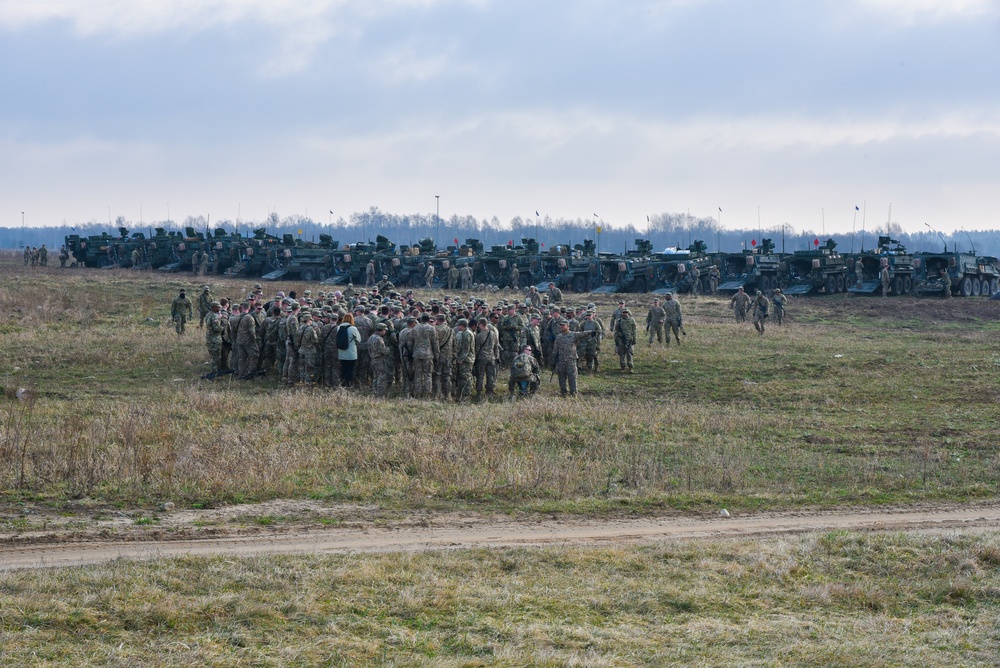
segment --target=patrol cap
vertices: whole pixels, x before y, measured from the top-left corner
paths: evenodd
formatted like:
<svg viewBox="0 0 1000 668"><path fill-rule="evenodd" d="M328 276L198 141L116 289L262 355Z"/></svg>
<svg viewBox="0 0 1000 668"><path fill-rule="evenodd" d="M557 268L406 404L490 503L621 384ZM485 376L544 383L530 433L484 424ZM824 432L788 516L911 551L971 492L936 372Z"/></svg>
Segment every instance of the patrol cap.
<svg viewBox="0 0 1000 668"><path fill-rule="evenodd" d="M763 294L762 291L758 290L757 290L755 294L758 296L762 295Z"/></svg>
<svg viewBox="0 0 1000 668"><path fill-rule="evenodd" d="M218 301L212 301L210 304L210 308L214 308L217 307L221 308L221 303Z"/></svg>
<svg viewBox="0 0 1000 668"><path fill-rule="evenodd" d="M415 323L417 322L417 318L413 316L408 316L405 322L408 324Z"/></svg>
<svg viewBox="0 0 1000 668"><path fill-rule="evenodd" d="M314 318L318 318L323 316L323 311L320 309L313 309L309 312Z"/></svg>
<svg viewBox="0 0 1000 668"><path fill-rule="evenodd" d="M206 285L203 285L202 288L203 291L208 291L210 290L210 286Z"/></svg>
<svg viewBox="0 0 1000 668"><path fill-rule="evenodd" d="M443 322L446 320L446 316L443 314L438 314L435 319L439 322Z"/></svg>
<svg viewBox="0 0 1000 668"><path fill-rule="evenodd" d="M779 288L775 288L774 291L776 293L781 293L781 289Z"/></svg>
<svg viewBox="0 0 1000 668"><path fill-rule="evenodd" d="M304 320L306 319L310 319L310 321L313 317L312 312L309 310L305 310L300 314L300 318Z"/></svg>
<svg viewBox="0 0 1000 668"><path fill-rule="evenodd" d="M257 282L254 286L254 289L262 289L262 284L258 283Z"/></svg>
<svg viewBox="0 0 1000 668"><path fill-rule="evenodd" d="M386 324L382 322L376 324L375 329L377 331L387 331L388 328Z"/></svg>
<svg viewBox="0 0 1000 668"><path fill-rule="evenodd" d="M622 311L623 314L631 314L631 313L630 309L626 308L625 307Z"/></svg>
<svg viewBox="0 0 1000 668"><path fill-rule="evenodd" d="M469 321L465 318L460 318L457 322L458 327L459 326L463 326L468 327L469 323Z"/></svg>

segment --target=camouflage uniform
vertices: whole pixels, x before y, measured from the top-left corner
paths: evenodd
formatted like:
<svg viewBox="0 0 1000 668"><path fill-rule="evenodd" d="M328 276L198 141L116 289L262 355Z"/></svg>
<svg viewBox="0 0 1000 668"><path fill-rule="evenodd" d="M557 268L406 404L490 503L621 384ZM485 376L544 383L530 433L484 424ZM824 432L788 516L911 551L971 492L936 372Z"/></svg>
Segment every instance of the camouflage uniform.
<svg viewBox="0 0 1000 668"><path fill-rule="evenodd" d="M355 384L360 384L362 387L368 384L370 380L370 359L367 344L370 337L374 330L374 324L367 315L358 315L356 312L354 325L357 329L361 338L357 345L358 356L356 365L355 376Z"/></svg>
<svg viewBox="0 0 1000 668"><path fill-rule="evenodd" d="M299 317L293 312L286 318L286 331L287 333L285 351L285 363L282 370L282 382L288 385L295 384L299 378L299 367L298 350L296 341L296 337L299 327Z"/></svg>
<svg viewBox="0 0 1000 668"><path fill-rule="evenodd" d="M765 321L768 316L769 306L769 301L759 290L753 303L752 322L756 330L763 336L765 329Z"/></svg>
<svg viewBox="0 0 1000 668"><path fill-rule="evenodd" d="M415 386L413 372L413 345L412 338L416 320L412 317L406 319L406 325L403 330L398 334L402 372L402 388L403 396L410 397L414 396Z"/></svg>
<svg viewBox="0 0 1000 668"><path fill-rule="evenodd" d="M695 298L701 294L701 274L700 269L696 266L692 266L690 273L691 283L691 293L693 298Z"/></svg>
<svg viewBox="0 0 1000 668"><path fill-rule="evenodd" d="M272 312L265 320L261 327L260 334L262 345L259 367L266 375L274 366L276 359L277 337L277 333L279 317Z"/></svg>
<svg viewBox="0 0 1000 668"><path fill-rule="evenodd" d="M777 325L782 325L785 306L787 303L788 299L785 295L781 293L780 289L776 289L772 300L774 307L774 312Z"/></svg>
<svg viewBox="0 0 1000 668"><path fill-rule="evenodd" d="M222 338L221 368L224 372L230 369L230 355L233 348L231 336L230 312L224 309L220 313L223 325Z"/></svg>
<svg viewBox="0 0 1000 668"><path fill-rule="evenodd" d="M666 320L666 312L663 307L658 304L656 300L648 312L646 322L649 335L649 345L651 346L655 337L658 343L663 343L664 328L664 324ZM666 342L669 346L669 335Z"/></svg>
<svg viewBox="0 0 1000 668"><path fill-rule="evenodd" d="M494 395L497 376L497 360L500 354L500 348L497 333L488 323L485 328L479 328L475 335L475 358L474 369L477 397L481 401L484 397L484 381L485 383L485 394Z"/></svg>
<svg viewBox="0 0 1000 668"><path fill-rule="evenodd" d="M211 311L210 304L213 300L210 290L208 290L206 285L198 299L198 308L200 316L199 328L203 328L207 314Z"/></svg>
<svg viewBox="0 0 1000 668"><path fill-rule="evenodd" d="M243 373L240 365L243 360L241 353L241 341L238 335L240 325L245 315L243 311L230 317L229 322L229 339L231 346L231 366L237 378Z"/></svg>
<svg viewBox="0 0 1000 668"><path fill-rule="evenodd" d="M941 274L943 285L943 294L945 298L950 299L952 296L952 283L950 274L944 269Z"/></svg>
<svg viewBox="0 0 1000 668"><path fill-rule="evenodd" d="M737 322L744 322L746 318L746 314L751 302L750 298L741 287L734 295L731 301L731 306L734 311L734 315Z"/></svg>
<svg viewBox="0 0 1000 668"><path fill-rule="evenodd" d="M516 289L520 287L520 273L516 265L513 265L510 270L509 283L509 287L512 289Z"/></svg>
<svg viewBox="0 0 1000 668"><path fill-rule="evenodd" d="M525 350L517 355L512 362L508 389L509 395L513 396L515 392L515 388L522 382L528 382L527 394L532 397L537 391L540 385L540 365L531 352Z"/></svg>
<svg viewBox="0 0 1000 668"><path fill-rule="evenodd" d="M414 394L417 399L431 398L433 387L433 374L436 361L439 355L437 333L434 327L422 318L420 323L414 329L412 334Z"/></svg>
<svg viewBox="0 0 1000 668"><path fill-rule="evenodd" d="M424 278L427 288L433 287L433 284L435 272L434 265L428 262L427 267L425 271Z"/></svg>
<svg viewBox="0 0 1000 668"><path fill-rule="evenodd" d="M381 322L376 328L376 333L372 334L368 341L368 347L371 360L371 367L373 379L373 394L377 397L387 397L393 380L393 357L383 335L379 335L379 331L387 331L387 326Z"/></svg>
<svg viewBox="0 0 1000 668"><path fill-rule="evenodd" d="M501 354L501 368L508 368L513 359L519 352L524 344L522 337L525 321L518 313L510 313L502 318L499 325Z"/></svg>
<svg viewBox="0 0 1000 668"><path fill-rule="evenodd" d="M448 289L453 290L457 289L459 282L460 276L460 272L457 266L452 264L448 271L447 277L448 281Z"/></svg>
<svg viewBox="0 0 1000 668"><path fill-rule="evenodd" d="M588 373L596 374L599 367L599 360L600 344L604 337L604 331L603 322L596 318L592 313L588 313L588 315L581 325L580 331L584 332L597 331L597 336L582 339L582 355L584 363L584 367Z"/></svg>
<svg viewBox="0 0 1000 668"><path fill-rule="evenodd" d="M202 255L199 270L199 274L203 275L207 274L209 270L209 253L205 251Z"/></svg>
<svg viewBox="0 0 1000 668"><path fill-rule="evenodd" d="M175 325L175 330L178 335L184 334L185 330L185 325L188 319L193 319L193 311L191 303L182 290L180 295L173 300L171 307L171 315Z"/></svg>
<svg viewBox="0 0 1000 668"><path fill-rule="evenodd" d="M716 295L721 276L718 268L714 264L709 270L708 274L710 290L712 295Z"/></svg>
<svg viewBox="0 0 1000 668"><path fill-rule="evenodd" d="M334 388L340 386L339 359L338 350L336 342L336 332L339 325L339 317L332 317L329 322L323 324L320 330L320 346L322 358L321 369L321 384L327 387Z"/></svg>
<svg viewBox="0 0 1000 668"><path fill-rule="evenodd" d="M461 288L464 292L471 288L473 276L472 266L466 265L460 269L460 278Z"/></svg>
<svg viewBox="0 0 1000 668"><path fill-rule="evenodd" d="M578 373L577 366L578 355L577 350L577 344L583 337L597 336L596 330L585 332L561 332L555 341L554 348L555 367L559 377L560 392L562 396L577 396L577 377Z"/></svg>
<svg viewBox="0 0 1000 668"><path fill-rule="evenodd" d="M670 346L670 336L673 335L678 345L681 343L679 330L682 324L682 317L680 304L677 300L668 296L663 305L663 309L666 314L666 333L666 345Z"/></svg>
<svg viewBox="0 0 1000 668"><path fill-rule="evenodd" d="M631 374L633 369L634 359L634 347L637 336L635 320L630 316L630 312L625 309L621 318L616 323L614 331L614 336L616 351L619 357L620 367L623 370L627 368ZM629 314L627 318L623 314Z"/></svg>
<svg viewBox="0 0 1000 668"><path fill-rule="evenodd" d="M446 401L451 397L452 388L454 333L452 329L442 318L434 327L437 335L438 354L435 364L432 388L432 397L436 397L440 394L441 398Z"/></svg>
<svg viewBox="0 0 1000 668"><path fill-rule="evenodd" d="M247 378L256 375L260 352L257 336L257 323L255 317L251 314L244 314L239 322L239 326L236 335L239 346L238 351L239 358L237 366L242 377Z"/></svg>
<svg viewBox="0 0 1000 668"><path fill-rule="evenodd" d="M475 361L476 335L467 329L467 323L466 319L459 319L458 328L454 335L454 359L456 380L455 389L455 398L457 402L467 402L471 396L473 377L473 369Z"/></svg>
<svg viewBox="0 0 1000 668"><path fill-rule="evenodd" d="M854 267L856 282L855 284L857 288L861 287L864 276L864 266L862 261L860 258L856 260Z"/></svg>
<svg viewBox="0 0 1000 668"><path fill-rule="evenodd" d="M882 267L879 275L881 283L882 291L882 295L884 298L887 297L890 289L890 276L889 272L888 267Z"/></svg>
<svg viewBox="0 0 1000 668"><path fill-rule="evenodd" d="M223 341L222 336L225 325L220 313L210 310L206 320L206 344L212 363L212 372L217 374L224 369L222 362L222 345Z"/></svg>
<svg viewBox="0 0 1000 668"><path fill-rule="evenodd" d="M319 330L315 323L312 315L308 314L303 318L304 322L299 327L297 335L297 346L300 362L300 381L304 383L313 383L317 381L321 358Z"/></svg>

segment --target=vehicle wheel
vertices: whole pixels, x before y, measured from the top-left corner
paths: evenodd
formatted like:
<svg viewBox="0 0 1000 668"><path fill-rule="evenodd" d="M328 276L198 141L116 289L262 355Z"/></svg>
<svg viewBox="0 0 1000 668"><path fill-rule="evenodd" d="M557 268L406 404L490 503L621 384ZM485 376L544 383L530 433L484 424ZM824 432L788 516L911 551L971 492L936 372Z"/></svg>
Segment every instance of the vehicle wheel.
<svg viewBox="0 0 1000 668"><path fill-rule="evenodd" d="M318 281L322 281L326 280L329 276L328 272L324 269L320 269L318 272Z"/></svg>
<svg viewBox="0 0 1000 668"><path fill-rule="evenodd" d="M845 282L845 278L843 274L837 275L837 292L841 293L845 292L846 287Z"/></svg>
<svg viewBox="0 0 1000 668"><path fill-rule="evenodd" d="M959 288L961 296L966 297L972 296L972 281L970 277L965 277L961 279L959 284Z"/></svg>
<svg viewBox="0 0 1000 668"><path fill-rule="evenodd" d="M972 290L972 296L980 296L982 292L981 281L977 278L971 278Z"/></svg>
<svg viewBox="0 0 1000 668"><path fill-rule="evenodd" d="M521 288L528 288L533 284L532 280L532 276L526 273L521 273L519 281Z"/></svg>
<svg viewBox="0 0 1000 668"><path fill-rule="evenodd" d="M311 281L315 280L315 271L311 268L306 268L301 271L301 279L305 281Z"/></svg>
<svg viewBox="0 0 1000 668"><path fill-rule="evenodd" d="M633 291L639 293L645 293L647 288L646 282L644 278L637 278L633 283Z"/></svg>
<svg viewBox="0 0 1000 668"><path fill-rule="evenodd" d="M1000 290L1000 279L994 278L990 280L990 296L991 296Z"/></svg>
<svg viewBox="0 0 1000 668"><path fill-rule="evenodd" d="M765 276L761 276L758 280L755 288L759 290L763 293L767 294L767 293L771 287L769 277Z"/></svg>
<svg viewBox="0 0 1000 668"><path fill-rule="evenodd" d="M824 283L824 287L826 294L834 294L836 291L836 278L833 276L828 276Z"/></svg>
<svg viewBox="0 0 1000 668"><path fill-rule="evenodd" d="M904 294L911 294L913 287L912 278L908 276L903 277L904 286L903 291L904 289Z"/></svg>
<svg viewBox="0 0 1000 668"><path fill-rule="evenodd" d="M904 293L904 282L902 277L898 276L893 279L891 284L892 288L893 294L898 296Z"/></svg>
<svg viewBox="0 0 1000 668"><path fill-rule="evenodd" d="M582 293L586 292L587 286L587 280L586 276L582 275L577 275L573 280L573 291L577 293Z"/></svg>

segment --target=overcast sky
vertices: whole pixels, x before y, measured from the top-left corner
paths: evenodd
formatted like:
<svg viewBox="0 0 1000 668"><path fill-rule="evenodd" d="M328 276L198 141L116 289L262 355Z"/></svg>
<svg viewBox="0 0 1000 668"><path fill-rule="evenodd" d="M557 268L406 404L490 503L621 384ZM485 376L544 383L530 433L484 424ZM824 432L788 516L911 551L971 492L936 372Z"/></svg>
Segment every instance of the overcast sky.
<svg viewBox="0 0 1000 668"><path fill-rule="evenodd" d="M0 111L0 226L48 225L114 218L151 221L197 215L247 221L299 213L323 221L374 206L395 213L432 213L439 194L441 215L512 216L601 217L609 224L644 224L647 214L690 211L693 216L720 216L724 227L757 227L786 223L804 229L851 230L855 205L866 205L869 228L891 217L912 232L928 223L942 230L1000 227L1000 3L996 0L608 0L0 0L0 70L4 89Z"/></svg>

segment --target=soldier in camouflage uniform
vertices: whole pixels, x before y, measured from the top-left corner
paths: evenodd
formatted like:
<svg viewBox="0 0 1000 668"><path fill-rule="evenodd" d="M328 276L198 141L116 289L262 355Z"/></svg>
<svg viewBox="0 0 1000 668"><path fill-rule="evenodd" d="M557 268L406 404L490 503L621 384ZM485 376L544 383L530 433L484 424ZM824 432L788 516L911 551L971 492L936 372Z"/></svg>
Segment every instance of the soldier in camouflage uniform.
<svg viewBox="0 0 1000 668"><path fill-rule="evenodd" d="M299 367L298 350L296 342L296 337L299 327L299 321L301 310L300 306L296 303L292 304L292 311L286 319L286 359L282 371L282 382L286 385L292 385L298 382L300 372Z"/></svg>
<svg viewBox="0 0 1000 668"><path fill-rule="evenodd" d="M361 387L367 386L370 381L370 359L368 353L367 343L374 330L374 323L366 314L366 307L360 305L354 308L354 325L357 329L361 338L357 345L358 355L355 372L355 384Z"/></svg>
<svg viewBox="0 0 1000 668"><path fill-rule="evenodd" d="M588 309L585 318L580 327L580 331L585 332L596 331L598 335L582 339L582 349L583 369L591 375L596 374L599 368L599 362L600 344L604 337L604 329L603 322L596 317L596 311Z"/></svg>
<svg viewBox="0 0 1000 668"><path fill-rule="evenodd" d="M231 346L231 355L230 359L232 368L236 377L238 378L242 375L241 362L244 361L241 354L241 348L242 342L238 335L240 325L245 315L244 309L248 306L246 303L234 304L233 312L229 320L229 339Z"/></svg>
<svg viewBox="0 0 1000 668"><path fill-rule="evenodd" d="M448 290L453 291L458 288L460 277L460 271L456 265L452 263L448 271L447 278Z"/></svg>
<svg viewBox="0 0 1000 668"><path fill-rule="evenodd" d="M701 294L701 274L700 269L696 266L692 266L690 271L691 287L691 292L692 298L697 298L697 296Z"/></svg>
<svg viewBox="0 0 1000 668"><path fill-rule="evenodd" d="M750 306L750 297L745 293L744 289L741 285L731 300L731 308L733 309L735 318L737 322L745 322L747 312Z"/></svg>
<svg viewBox="0 0 1000 668"><path fill-rule="evenodd" d="M680 330L682 326L682 317L680 304L669 292L665 297L663 309L666 314L666 333L665 331L666 344L669 348L671 335L672 333L676 341L677 345L681 345Z"/></svg>
<svg viewBox="0 0 1000 668"><path fill-rule="evenodd" d="M478 327L475 337L475 353L474 372L476 385L477 401L483 401L487 395L495 397L495 389L497 374L497 363L500 353L500 347L496 331L485 318L479 318Z"/></svg>
<svg viewBox="0 0 1000 668"><path fill-rule="evenodd" d="M468 319L460 318L457 322L454 337L454 350L455 384L454 393L456 402L463 403L468 402L471 396L475 358L476 335L468 329Z"/></svg>
<svg viewBox="0 0 1000 668"><path fill-rule="evenodd" d="M233 347L231 338L230 311L230 302L226 297L219 300L222 307L220 313L223 322L222 341L221 367L222 371L230 371L230 357Z"/></svg>
<svg viewBox="0 0 1000 668"><path fill-rule="evenodd" d="M710 290L712 295L716 295L720 281L721 275L718 267L714 265L709 268L709 272L708 274Z"/></svg>
<svg viewBox="0 0 1000 668"><path fill-rule="evenodd" d="M664 325L667 315L663 307L660 307L660 299L654 299L653 306L649 309L646 320L647 330L649 337L649 346L652 346L654 335L658 343L663 343ZM667 345L669 345L669 335L667 338Z"/></svg>
<svg viewBox="0 0 1000 668"><path fill-rule="evenodd" d="M534 356L531 346L527 345L512 361L508 387L509 397L513 397L516 389L522 383L526 383L527 387L522 392L529 396L534 396L537 392L540 385L540 365Z"/></svg>
<svg viewBox="0 0 1000 668"><path fill-rule="evenodd" d="M200 318L199 329L203 328L207 316L211 311L210 305L212 301L214 301L208 285L204 285L198 299L198 307Z"/></svg>
<svg viewBox="0 0 1000 668"><path fill-rule="evenodd" d="M281 314L280 306L274 305L271 309L262 326L262 339L263 343L261 353L259 366L262 372L266 375L274 366L276 361L277 341L277 335L278 325Z"/></svg>
<svg viewBox="0 0 1000 668"><path fill-rule="evenodd" d="M302 323L299 327L296 345L300 361L300 382L313 385L317 380L321 359L319 329L315 323L320 311L316 310L306 310L302 316Z"/></svg>
<svg viewBox="0 0 1000 668"><path fill-rule="evenodd" d="M413 397L415 393L415 384L413 372L413 343L412 339L414 330L417 324L417 317L410 316L405 319L405 327L399 334L399 341L400 355L402 370L402 389L404 397Z"/></svg>
<svg viewBox="0 0 1000 668"><path fill-rule="evenodd" d="M432 397L436 399L440 395L442 400L447 401L451 398L452 387L454 332L447 322L445 314L437 314L435 328L439 353L435 363L432 390Z"/></svg>
<svg viewBox="0 0 1000 668"><path fill-rule="evenodd" d="M439 355L437 332L431 323L429 314L425 313L419 317L420 322L414 329L412 333L414 392L415 397L419 399L431 398L433 386L433 373L436 360Z"/></svg>
<svg viewBox="0 0 1000 668"><path fill-rule="evenodd" d="M887 266L882 266L879 276L881 284L882 290L882 297L885 298L887 297L890 289L890 274Z"/></svg>
<svg viewBox="0 0 1000 668"><path fill-rule="evenodd" d="M238 350L239 359L237 365L242 379L248 379L256 376L258 362L260 355L260 350L257 335L257 320L252 312L248 312L241 317L236 334L236 338L239 345Z"/></svg>
<svg viewBox="0 0 1000 668"><path fill-rule="evenodd" d="M178 297L174 299L171 305L171 317L175 324L175 330L178 336L185 334L185 325L188 319L193 319L193 311L191 301L186 297L185 290L181 289L179 293Z"/></svg>
<svg viewBox="0 0 1000 668"><path fill-rule="evenodd" d="M339 358L336 340L336 332L340 322L339 313L330 312L324 318L324 323L320 330L320 345L322 357L322 366L321 384L326 387L333 388L340 386Z"/></svg>
<svg viewBox="0 0 1000 668"><path fill-rule="evenodd" d="M212 367L211 373L218 375L224 368L222 362L222 338L223 330L226 326L221 315L221 304L217 301L212 301L210 305L209 313L206 319L206 344L211 360Z"/></svg>
<svg viewBox="0 0 1000 668"><path fill-rule="evenodd" d="M379 322L375 327L375 333L369 338L368 345L373 381L373 393L375 397L383 398L387 396L393 380L393 356L385 340L388 330L388 325L384 322Z"/></svg>
<svg viewBox="0 0 1000 668"><path fill-rule="evenodd" d="M473 271L470 265L464 265L460 271L460 278L461 290L466 291L472 287Z"/></svg>
<svg viewBox="0 0 1000 668"><path fill-rule="evenodd" d="M513 358L517 355L524 344L522 337L525 321L517 312L516 306L510 305L505 316L500 320L498 328L500 337L501 357L501 368L508 368Z"/></svg>
<svg viewBox="0 0 1000 668"><path fill-rule="evenodd" d="M427 262L427 266L425 270L424 277L425 283L427 288L432 288L435 274L435 269L432 263Z"/></svg>
<svg viewBox="0 0 1000 668"><path fill-rule="evenodd" d="M864 265L862 259L859 257L856 261L854 267L855 276L856 280L855 287L861 288L862 282L864 278Z"/></svg>
<svg viewBox="0 0 1000 668"><path fill-rule="evenodd" d="M774 311L777 325L782 326L785 307L787 303L788 299L782 292L780 288L775 288L772 300L774 307Z"/></svg>
<svg viewBox="0 0 1000 668"><path fill-rule="evenodd" d="M550 282L548 285L548 292L549 302L552 304L558 304L562 302L563 298L562 293L560 289L556 287L554 282Z"/></svg>
<svg viewBox="0 0 1000 668"><path fill-rule="evenodd" d="M948 269L941 269L941 276L943 284L943 294L946 299L952 299L952 284L951 277L947 270Z"/></svg>
<svg viewBox="0 0 1000 668"><path fill-rule="evenodd" d="M635 321L631 316L629 308L623 308L621 316L616 322L614 333L615 346L619 357L620 367L623 371L627 368L629 373L634 373L633 369L634 361L634 345L636 344L637 334Z"/></svg>
<svg viewBox="0 0 1000 668"><path fill-rule="evenodd" d="M569 322L564 319L560 324L560 333L554 344L554 356L555 368L559 377L560 392L562 396L577 396L577 342L586 337L595 337L599 334L596 330L571 332Z"/></svg>
<svg viewBox="0 0 1000 668"><path fill-rule="evenodd" d="M509 288L516 291L520 286L520 274L519 270L516 265L512 263L509 276Z"/></svg>
<svg viewBox="0 0 1000 668"><path fill-rule="evenodd" d="M752 323L761 336L765 333L765 322L769 314L769 301L759 289L756 293L752 308Z"/></svg>

